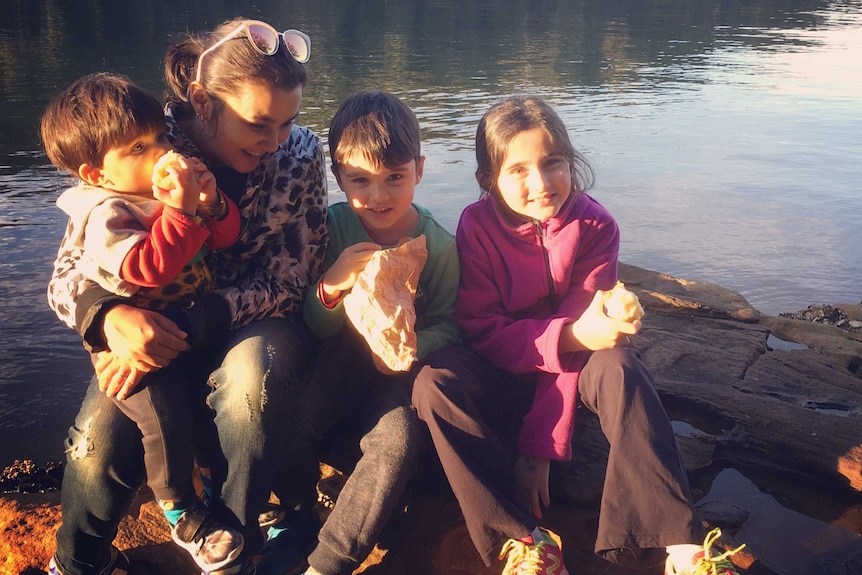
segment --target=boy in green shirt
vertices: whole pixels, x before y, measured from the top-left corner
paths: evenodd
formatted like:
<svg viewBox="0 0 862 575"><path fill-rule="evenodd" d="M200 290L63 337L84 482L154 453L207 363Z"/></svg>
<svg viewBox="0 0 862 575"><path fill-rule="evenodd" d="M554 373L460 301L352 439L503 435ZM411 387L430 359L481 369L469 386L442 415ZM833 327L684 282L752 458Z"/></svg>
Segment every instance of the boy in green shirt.
<svg viewBox="0 0 862 575"><path fill-rule="evenodd" d="M348 201L331 205L328 214L329 241L321 279L306 297L303 310L306 324L324 340L315 366L311 371L305 394L299 401L286 440L290 442L286 459L291 485L279 490L279 496L289 492L299 499L283 503L313 506L318 475L319 447L324 435L337 425L346 424L361 434L358 444L362 453L319 534L317 545L309 556L307 575L349 575L371 552L401 496L425 446L425 431L410 403L413 380L430 353L459 342L459 329L452 318L459 280L459 263L453 236L440 225L428 210L413 203L414 191L423 174L424 157L420 152L420 129L413 111L395 96L382 92L363 92L344 101L331 121L328 139L333 172ZM424 235L428 256L419 277L415 300L416 359L407 371L393 373L382 363L346 317L343 301L375 252ZM278 528L270 531L271 558L265 550L256 574L270 575L270 566L276 563Z"/></svg>

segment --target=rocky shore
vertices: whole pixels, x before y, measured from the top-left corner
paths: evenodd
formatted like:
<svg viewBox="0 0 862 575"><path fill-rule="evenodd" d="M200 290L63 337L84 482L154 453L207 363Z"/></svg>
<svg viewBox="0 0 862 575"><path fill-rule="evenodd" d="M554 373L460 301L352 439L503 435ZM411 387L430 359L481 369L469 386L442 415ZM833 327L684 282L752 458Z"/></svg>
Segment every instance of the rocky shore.
<svg viewBox="0 0 862 575"><path fill-rule="evenodd" d="M860 305L826 305L811 305L804 309L791 313L781 313L778 317L808 321L816 323L834 326L851 333L858 333L862 332L862 320L859 319L859 309Z"/></svg>
<svg viewBox="0 0 862 575"><path fill-rule="evenodd" d="M620 277L639 296L648 314L635 343L653 373L671 419L679 424L678 437L697 500L705 496L718 468L742 469L781 477L789 484L807 485L817 508L817 493L855 501L862 487L862 303L818 305L776 317L762 315L737 293L712 284L685 280L621 264ZM374 575L489 575L499 573L500 566L484 567L473 550L456 503L442 483L424 482L414 487L407 511L395 517L384 541L358 572ZM586 575L661 574L661 568L635 572L614 568L593 555L592 548L607 445L591 417L581 417L572 464L554 466L552 505L543 522L563 536L566 562L572 572ZM53 549L54 533L60 521L58 486L63 467L56 463L40 469L29 462L16 462L0 475L0 558L0 573L35 575L44 571ZM127 551L134 564L131 575L195 574L194 564L171 543L162 515L143 488L120 528L116 544ZM725 547L737 545L735 534L749 519L749 510L737 504L713 499L698 506L705 525L722 527ZM733 558L743 574L808 574L767 559L769 550L752 543ZM851 541L840 553L827 555L812 573L843 575L862 574L862 542ZM330 498L337 497L340 473L326 464L320 490ZM862 533L861 504L854 514L845 513L835 521L850 533ZM800 541L801 546L812 547L824 542Z"/></svg>

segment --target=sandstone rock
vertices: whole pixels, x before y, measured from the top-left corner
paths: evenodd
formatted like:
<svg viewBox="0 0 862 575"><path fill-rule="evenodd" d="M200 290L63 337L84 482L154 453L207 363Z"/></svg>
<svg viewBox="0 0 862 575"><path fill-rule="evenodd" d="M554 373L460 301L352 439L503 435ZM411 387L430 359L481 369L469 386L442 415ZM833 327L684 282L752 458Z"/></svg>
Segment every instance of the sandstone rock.
<svg viewBox="0 0 862 575"><path fill-rule="evenodd" d="M5 558L0 561L0 572L7 574L25 573L27 569L38 569L45 570L54 548L54 535L59 522L59 491L45 494L7 494L0 497L0 557Z"/></svg>

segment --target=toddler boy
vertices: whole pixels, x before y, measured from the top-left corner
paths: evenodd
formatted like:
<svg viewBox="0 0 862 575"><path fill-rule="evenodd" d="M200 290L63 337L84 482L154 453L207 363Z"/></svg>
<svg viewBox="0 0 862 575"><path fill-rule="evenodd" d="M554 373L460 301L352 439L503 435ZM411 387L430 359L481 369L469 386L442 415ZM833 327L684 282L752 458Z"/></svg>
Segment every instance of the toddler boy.
<svg viewBox="0 0 862 575"><path fill-rule="evenodd" d="M237 207L217 189L214 177L201 161L170 152L164 114L158 99L121 76L99 72L78 79L51 102L41 120L41 135L46 154L55 166L77 177L80 182L60 195L57 205L69 215L69 233L81 253L79 270L108 291L127 298L132 305L160 310L211 292L211 278L204 259L208 249L223 249L237 240L240 220ZM141 431L148 482L172 528L173 539L189 552L204 572L216 571L236 558L243 548L243 535L215 517L199 500L191 482L196 456L207 487L206 450L199 449L194 439L208 423L203 380L192 378L179 367L190 359L180 355L168 368L149 374L140 373L109 352L102 352L94 362L101 389L113 398L123 413L136 422ZM62 574L53 558L48 571L53 575Z"/></svg>

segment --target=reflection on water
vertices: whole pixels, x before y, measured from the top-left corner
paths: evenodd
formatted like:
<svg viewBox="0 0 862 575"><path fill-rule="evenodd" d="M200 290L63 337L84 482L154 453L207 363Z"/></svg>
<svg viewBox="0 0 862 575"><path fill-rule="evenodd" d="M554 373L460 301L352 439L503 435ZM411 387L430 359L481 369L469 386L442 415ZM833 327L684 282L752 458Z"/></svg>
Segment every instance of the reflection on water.
<svg viewBox="0 0 862 575"><path fill-rule="evenodd" d="M819 493L815 502L802 486L783 486L795 492L791 495L795 501L808 499L811 503L806 510L812 515L805 515L787 508L775 496L760 489L746 476L734 469L725 469L716 476L707 495L699 503L717 501L731 503L749 512L750 516L735 535L738 540L746 543L749 551L774 572L783 575L810 575L830 573L849 573L844 565L862 554L862 525L859 505L843 509L839 517L828 517L829 506Z"/></svg>
<svg viewBox="0 0 862 575"><path fill-rule="evenodd" d="M10 175L7 170L0 169L0 303L0 353L3 369L0 379L0 435L5 439L0 444L0 465L7 465L13 458L31 457L40 462L60 459L63 439L83 395L89 363L75 334L59 322L47 306L45 292L52 262L64 224L54 203L60 179L52 167L40 165Z"/></svg>

